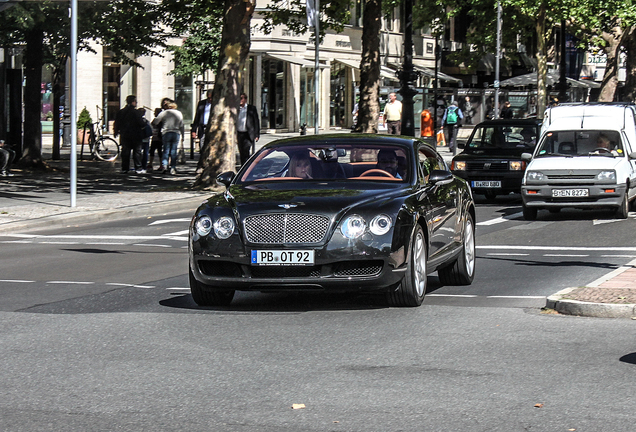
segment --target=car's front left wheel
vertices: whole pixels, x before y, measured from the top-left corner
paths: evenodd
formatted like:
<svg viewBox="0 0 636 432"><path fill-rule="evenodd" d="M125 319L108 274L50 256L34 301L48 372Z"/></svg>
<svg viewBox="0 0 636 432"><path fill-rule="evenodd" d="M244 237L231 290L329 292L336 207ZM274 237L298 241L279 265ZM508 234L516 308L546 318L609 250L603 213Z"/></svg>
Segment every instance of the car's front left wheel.
<svg viewBox="0 0 636 432"><path fill-rule="evenodd" d="M396 289L389 292L387 296L388 301L391 306L404 307L412 307L419 306L423 302L427 287L427 248L426 239L422 227L418 225L415 231L411 244L410 256L407 265L406 274Z"/></svg>
<svg viewBox="0 0 636 432"><path fill-rule="evenodd" d="M220 291L203 289L208 286L197 281L193 273L191 268L189 268L189 280L192 298L198 306L226 306L230 304L234 296L235 292L234 290Z"/></svg>

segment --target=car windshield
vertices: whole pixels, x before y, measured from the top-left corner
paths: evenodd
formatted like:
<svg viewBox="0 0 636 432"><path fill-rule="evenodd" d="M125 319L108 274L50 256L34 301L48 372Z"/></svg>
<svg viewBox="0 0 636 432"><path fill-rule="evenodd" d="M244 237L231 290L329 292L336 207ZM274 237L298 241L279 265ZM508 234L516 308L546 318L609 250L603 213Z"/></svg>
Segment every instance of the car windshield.
<svg viewBox="0 0 636 432"><path fill-rule="evenodd" d="M491 125L487 126L480 126L476 127L471 139L466 146L467 149L496 149L519 148L534 148L537 141L537 127L529 125Z"/></svg>
<svg viewBox="0 0 636 432"><path fill-rule="evenodd" d="M620 135L617 131L591 130L579 131L568 131L548 132L537 150L536 157L555 156L601 156L614 157L624 155L624 150Z"/></svg>
<svg viewBox="0 0 636 432"><path fill-rule="evenodd" d="M239 182L270 181L301 181L324 180L355 181L376 181L405 182L410 178L411 172L408 152L404 147L387 145L361 144L343 144L323 146L319 145L305 144L307 145L271 147L261 150L242 171Z"/></svg>

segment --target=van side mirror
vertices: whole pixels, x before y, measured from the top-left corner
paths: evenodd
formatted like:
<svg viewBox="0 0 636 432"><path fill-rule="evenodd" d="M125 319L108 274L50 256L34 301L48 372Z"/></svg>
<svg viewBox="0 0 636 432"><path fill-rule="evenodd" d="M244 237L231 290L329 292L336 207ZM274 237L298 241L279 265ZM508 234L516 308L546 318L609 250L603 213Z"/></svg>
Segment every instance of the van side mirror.
<svg viewBox="0 0 636 432"><path fill-rule="evenodd" d="M628 153L630 154L628 155L630 159L636 159L636 152L630 152L632 153Z"/></svg>
<svg viewBox="0 0 636 432"><path fill-rule="evenodd" d="M530 153L522 153L521 158L524 161L528 162L532 160L532 154Z"/></svg>

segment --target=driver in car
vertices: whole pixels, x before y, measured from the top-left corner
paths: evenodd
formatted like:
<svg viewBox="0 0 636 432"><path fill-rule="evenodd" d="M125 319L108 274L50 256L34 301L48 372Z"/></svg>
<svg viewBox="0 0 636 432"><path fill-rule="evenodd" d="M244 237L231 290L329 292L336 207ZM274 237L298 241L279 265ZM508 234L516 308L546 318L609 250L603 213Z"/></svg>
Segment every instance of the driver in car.
<svg viewBox="0 0 636 432"><path fill-rule="evenodd" d="M618 157L619 153L616 149L614 149L609 138L605 135L601 133L598 137L596 143L597 150L598 149L603 149L606 151Z"/></svg>
<svg viewBox="0 0 636 432"><path fill-rule="evenodd" d="M391 174L394 178L403 179L398 172L398 160L395 151L388 149L383 149L378 152L376 168L387 172Z"/></svg>

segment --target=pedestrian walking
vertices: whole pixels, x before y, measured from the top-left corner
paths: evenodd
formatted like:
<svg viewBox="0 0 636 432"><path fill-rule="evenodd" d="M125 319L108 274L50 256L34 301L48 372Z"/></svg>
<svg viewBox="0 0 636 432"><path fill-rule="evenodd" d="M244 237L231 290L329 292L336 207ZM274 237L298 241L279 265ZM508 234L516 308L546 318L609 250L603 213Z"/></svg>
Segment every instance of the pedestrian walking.
<svg viewBox="0 0 636 432"><path fill-rule="evenodd" d="M7 145L6 145L4 140L0 140L0 177L7 177L14 176L10 172L11 163L15 158L15 152Z"/></svg>
<svg viewBox="0 0 636 432"><path fill-rule="evenodd" d="M142 168L142 171L147 172L147 165L149 153L149 147L151 138L153 134L153 130L151 125L149 121L145 117L146 108L138 108L138 110L142 116L142 120L144 123L142 143L142 160L141 164Z"/></svg>
<svg viewBox="0 0 636 432"><path fill-rule="evenodd" d="M114 124L114 138L121 134L120 143L122 151L121 155L122 159L122 173L128 173L130 168L130 159L132 151L135 172L140 174L145 172L142 165L142 148L143 130L145 125L142 119L142 114L136 109L137 101L136 96L130 94L126 99L126 107L122 108L117 114Z"/></svg>
<svg viewBox="0 0 636 432"><path fill-rule="evenodd" d="M161 171L165 174L169 172L172 176L177 174L176 166L177 162L177 155L179 142L183 140L184 134L184 129L183 116L181 112L177 110L177 104L173 102L167 102L167 108L158 114L152 122L153 127L161 125L161 134L163 146L162 162Z"/></svg>
<svg viewBox="0 0 636 432"><path fill-rule="evenodd" d="M383 125L386 125L389 134L400 135L401 133L401 123L402 107L402 103L396 99L396 93L393 92L389 94L389 101L385 106L383 117Z"/></svg>
<svg viewBox="0 0 636 432"><path fill-rule="evenodd" d="M255 143L260 139L260 124L256 107L247 103L247 96L245 93L241 93L240 98L240 102L237 123L237 132L238 144L241 162L241 166L247 161L250 155L255 149Z"/></svg>
<svg viewBox="0 0 636 432"><path fill-rule="evenodd" d="M161 163L163 152L163 147L161 133L161 124L153 125L151 123L152 130L152 134L149 151L148 160L148 164L146 168L147 172L153 171L154 167L154 159L155 151L157 155L160 162ZM154 112L155 119L162 111L162 108L156 108Z"/></svg>
<svg viewBox="0 0 636 432"><path fill-rule="evenodd" d="M206 93L206 99L199 101L196 110L195 117L191 125L191 139L193 140L197 138L199 139L199 159L197 165L197 172L203 168L203 154L207 143L205 139L206 127L209 121L210 116L212 112L212 100L213 90L209 89Z"/></svg>
<svg viewBox="0 0 636 432"><path fill-rule="evenodd" d="M462 112L458 105L457 101L453 101L449 107L445 110L442 122L442 129L445 135L445 139L448 144L450 150L454 155L456 151L456 140L458 128L461 126L461 121L464 117Z"/></svg>
<svg viewBox="0 0 636 432"><path fill-rule="evenodd" d="M509 101L505 101L502 108L500 112L500 117L503 119L512 119L514 113L512 107L511 109L511 104Z"/></svg>

